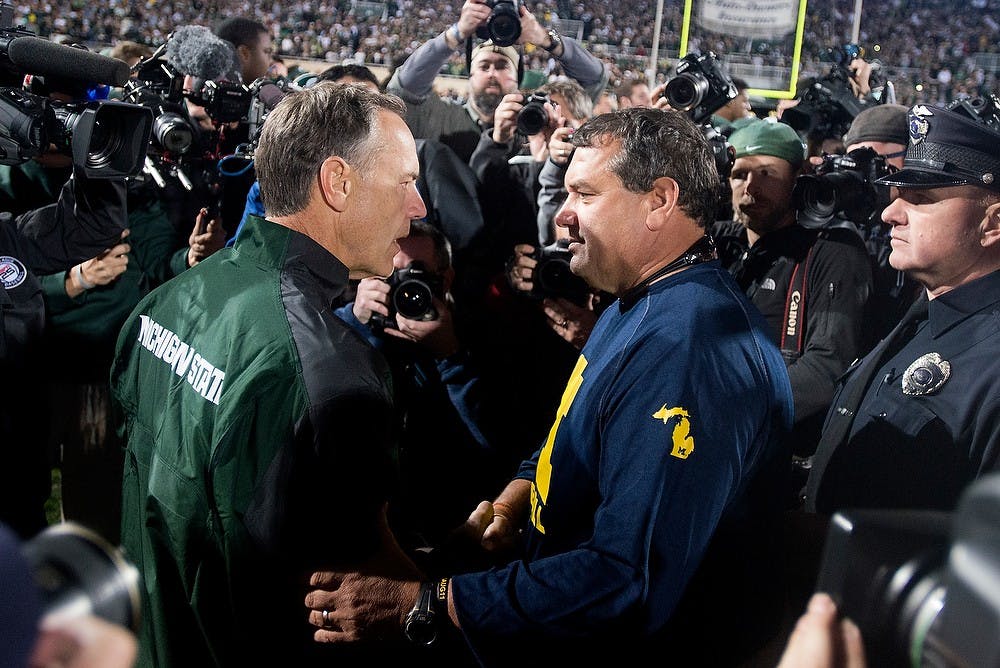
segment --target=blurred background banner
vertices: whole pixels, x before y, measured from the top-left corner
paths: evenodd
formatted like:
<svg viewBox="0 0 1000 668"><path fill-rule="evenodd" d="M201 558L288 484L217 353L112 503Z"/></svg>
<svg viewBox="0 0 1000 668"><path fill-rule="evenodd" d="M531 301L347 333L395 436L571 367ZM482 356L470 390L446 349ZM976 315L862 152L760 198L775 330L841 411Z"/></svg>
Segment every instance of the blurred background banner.
<svg viewBox="0 0 1000 668"><path fill-rule="evenodd" d="M779 39L795 30L800 4L800 0L702 0L697 22L704 30L744 37L771 39Z"/></svg>
<svg viewBox="0 0 1000 668"><path fill-rule="evenodd" d="M799 77L801 52L808 0L685 0L679 52L681 58L688 53L712 51L718 54L725 54L727 72L750 83L750 95L774 98L794 98L795 84Z"/></svg>

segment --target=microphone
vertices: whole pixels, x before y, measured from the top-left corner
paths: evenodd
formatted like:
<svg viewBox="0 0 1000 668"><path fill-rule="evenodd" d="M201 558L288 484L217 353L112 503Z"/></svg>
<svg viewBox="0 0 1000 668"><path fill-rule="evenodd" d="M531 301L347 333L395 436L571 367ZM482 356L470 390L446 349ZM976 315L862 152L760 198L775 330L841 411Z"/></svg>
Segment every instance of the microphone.
<svg viewBox="0 0 1000 668"><path fill-rule="evenodd" d="M202 26L185 26L176 30L171 36L166 45L166 61L181 73L205 80L216 80L234 71L238 73L235 51L230 43L218 37L207 28ZM235 80L239 81L238 75Z"/></svg>
<svg viewBox="0 0 1000 668"><path fill-rule="evenodd" d="M22 70L33 74L54 76L96 84L115 86L123 86L129 77L129 66L124 61L81 49L59 44L40 38L28 36L19 36L6 44L6 55L13 64Z"/></svg>

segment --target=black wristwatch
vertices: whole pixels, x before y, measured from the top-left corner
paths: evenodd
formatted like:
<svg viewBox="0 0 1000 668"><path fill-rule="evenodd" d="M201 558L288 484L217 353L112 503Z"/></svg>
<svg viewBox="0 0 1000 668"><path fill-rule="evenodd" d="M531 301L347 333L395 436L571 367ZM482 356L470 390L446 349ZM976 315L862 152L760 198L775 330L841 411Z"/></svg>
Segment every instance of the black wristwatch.
<svg viewBox="0 0 1000 668"><path fill-rule="evenodd" d="M550 40L549 45L545 49L554 55L556 50L563 44L562 39L559 33L555 30L550 28L547 32Z"/></svg>
<svg viewBox="0 0 1000 668"><path fill-rule="evenodd" d="M429 581L421 583L419 596L413 608L407 615L404 626L404 634L409 641L420 646L429 647L435 644L439 636L439 622L437 618L439 614L447 619L447 595L449 583L449 578L443 578L437 581Z"/></svg>

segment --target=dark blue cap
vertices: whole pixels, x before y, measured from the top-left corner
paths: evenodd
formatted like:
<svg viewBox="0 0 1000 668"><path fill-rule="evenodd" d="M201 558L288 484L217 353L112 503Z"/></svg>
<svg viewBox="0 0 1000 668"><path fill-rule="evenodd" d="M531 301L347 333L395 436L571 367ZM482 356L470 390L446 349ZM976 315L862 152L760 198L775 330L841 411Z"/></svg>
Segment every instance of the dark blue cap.
<svg viewBox="0 0 1000 668"><path fill-rule="evenodd" d="M908 113L909 142L902 170L878 179L877 184L913 188L931 188L964 185L974 185L1000 191L1000 134L985 123L959 113L938 107L920 104L911 108Z"/></svg>

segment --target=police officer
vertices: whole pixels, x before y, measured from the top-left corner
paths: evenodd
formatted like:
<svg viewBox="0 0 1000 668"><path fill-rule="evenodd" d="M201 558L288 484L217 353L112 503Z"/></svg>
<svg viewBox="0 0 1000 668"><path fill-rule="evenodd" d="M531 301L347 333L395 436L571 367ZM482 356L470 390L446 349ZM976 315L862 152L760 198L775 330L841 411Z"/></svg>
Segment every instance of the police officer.
<svg viewBox="0 0 1000 668"><path fill-rule="evenodd" d="M918 281L925 291L899 324L873 351L849 370L828 415L807 486L807 508L825 514L847 507L953 509L961 490L972 480L996 467L1000 437L1000 151L1000 132L969 112L917 104L908 113L909 141L903 169L878 181L899 188L898 197L883 211L882 219L892 226L890 264Z"/></svg>

